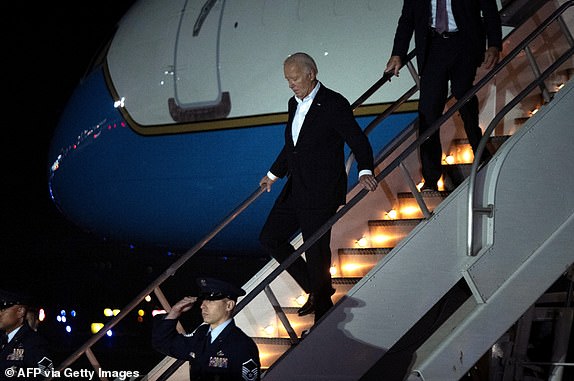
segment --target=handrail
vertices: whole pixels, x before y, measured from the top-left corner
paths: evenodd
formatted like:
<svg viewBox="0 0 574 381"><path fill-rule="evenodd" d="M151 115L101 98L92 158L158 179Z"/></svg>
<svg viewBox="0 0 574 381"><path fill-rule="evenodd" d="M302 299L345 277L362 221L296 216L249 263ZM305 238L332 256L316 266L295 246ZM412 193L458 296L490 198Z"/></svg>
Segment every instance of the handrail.
<svg viewBox="0 0 574 381"><path fill-rule="evenodd" d="M101 329L87 340L84 344L65 360L60 365L57 370L61 372L75 361L90 348L112 328L130 312L149 294L171 276L189 259L234 219L263 193L266 188L260 187L230 213L211 231L206 235L195 245L164 271L158 278L142 291L125 307Z"/></svg>
<svg viewBox="0 0 574 381"><path fill-rule="evenodd" d="M141 300L171 276L189 259L261 195L264 191L264 187L258 187L250 196L235 209L215 228L167 269L164 273L145 289L116 316L111 320L97 333L63 362L58 369L62 370L71 364L96 343L107 331L113 327L139 304ZM275 279L281 273L331 228L335 223L368 194L368 190L362 189L351 199L345 205L308 239L237 304L234 314L237 314ZM448 110L414 142L408 147L376 176L377 182L381 181L421 144L436 131L440 128L440 126L456 112L508 63L507 56L453 106ZM389 73L385 73L378 81L353 103L352 107L356 108L390 79ZM570 0L558 9L565 9L573 5L574 0ZM377 164L381 163L387 155L377 159ZM550 22L543 23L544 29ZM383 119L378 117L377 124ZM414 51L408 55L414 56ZM169 376L164 372L162 376ZM537 30L543 28L542 24ZM186 362L179 359L181 363ZM178 368L172 366L173 370Z"/></svg>
<svg viewBox="0 0 574 381"><path fill-rule="evenodd" d="M232 221L258 198L265 191L265 187L258 187L252 194L230 213L212 230L207 234L196 244L165 270L158 278L142 291L115 316L96 333L92 336L80 347L63 361L56 370L55 374L62 371L73 363L83 354L91 350L90 348L106 334L106 332L114 327L129 313L136 308L139 303L148 295L156 290L165 280L174 275L176 271ZM356 108L387 82L389 81L390 73L386 73L353 103L352 107ZM178 360L173 364L161 375L159 379L163 380L178 369L184 361ZM411 58L414 57L414 51L407 56ZM51 377L46 379L47 381L54 379ZM240 311L236 307L236 313Z"/></svg>
<svg viewBox="0 0 574 381"><path fill-rule="evenodd" d="M474 158L469 177L469 185L467 205L468 206L467 223L467 256L474 256L473 250L474 218L474 193L476 175L482 154L486 146L489 137L495 127L506 113L528 94L533 90L535 86L539 85L554 71L558 68L557 62L564 63L567 58L572 55L572 46L568 51L550 66L536 79L528 86L524 89L508 104L496 115L489 125L479 143L476 154ZM574 0L570 0L557 9L510 53L502 60L498 64L495 68L482 79L491 79L499 70L507 64L524 49L554 21L560 17L567 9L574 5ZM489 208L480 209L481 212L490 212ZM563 57L570 52L570 55Z"/></svg>
<svg viewBox="0 0 574 381"><path fill-rule="evenodd" d="M322 226L298 248L288 257L283 261L254 288L237 303L234 313L236 315L245 307L288 267L321 237L341 218L361 200L369 193L366 189L362 189L344 205ZM413 152L436 131L463 106L503 68L509 60L505 58L498 64L438 119L423 133L378 174L375 177L378 183L395 169ZM386 74L374 85L366 92L374 93L376 85L380 83L382 86ZM382 156L376 161L375 165L379 165L388 157L388 153ZM186 361L178 360L179 365L170 367L174 371ZM162 374L160 379L165 380L169 376L167 371ZM572 4L574 0L570 0L567 4ZM352 104L356 107L356 102Z"/></svg>
<svg viewBox="0 0 574 381"><path fill-rule="evenodd" d="M572 47L562 55L537 78L534 80L506 105L502 109L491 122L485 131L485 136L491 133L505 115L523 99L545 80L574 54L574 47ZM469 177L468 206L467 255L474 256L473 249L473 233L474 225L473 221L474 211L492 213L493 209L493 205L477 209L474 206L474 195L475 181L479 162L475 159L472 165ZM479 158L486 146L487 139L481 139L476 151Z"/></svg>

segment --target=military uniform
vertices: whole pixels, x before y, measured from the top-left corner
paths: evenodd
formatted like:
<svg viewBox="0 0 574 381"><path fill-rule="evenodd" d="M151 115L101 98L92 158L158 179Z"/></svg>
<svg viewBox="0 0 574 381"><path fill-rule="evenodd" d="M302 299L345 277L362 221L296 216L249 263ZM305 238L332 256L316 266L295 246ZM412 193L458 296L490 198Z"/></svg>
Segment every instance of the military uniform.
<svg viewBox="0 0 574 381"><path fill-rule="evenodd" d="M164 319L160 318L155 320L152 336L152 344L155 349L164 354L175 358L190 361L190 381L233 381L240 380L253 381L260 380L260 363L258 347L252 339L236 326L234 320L230 320L228 324L218 335L212 343L209 339L209 324L202 324L192 333L188 335L179 334L176 329L178 319ZM200 299L217 300L226 297L236 300L238 295L245 295L244 291L221 281L205 278L198 281L201 289Z"/></svg>
<svg viewBox="0 0 574 381"><path fill-rule="evenodd" d="M50 357L48 342L35 331L30 328L25 320L8 343L4 331L0 331L0 380L9 379L25 379L44 378L44 374L50 374L53 370L53 363ZM7 309L15 305L26 305L25 299L20 295L3 291L0 291L0 309L2 309L2 314L7 313ZM40 371L34 371L35 368Z"/></svg>
<svg viewBox="0 0 574 381"><path fill-rule="evenodd" d="M260 363L258 349L254 341L232 322L220 333L213 343L207 344L208 324L203 324L190 335L182 335L177 333L176 328L177 320L170 319L156 321L152 337L154 348L167 355L180 359L189 360L190 366L190 380L195 381L217 380L221 381L242 380L260 380Z"/></svg>

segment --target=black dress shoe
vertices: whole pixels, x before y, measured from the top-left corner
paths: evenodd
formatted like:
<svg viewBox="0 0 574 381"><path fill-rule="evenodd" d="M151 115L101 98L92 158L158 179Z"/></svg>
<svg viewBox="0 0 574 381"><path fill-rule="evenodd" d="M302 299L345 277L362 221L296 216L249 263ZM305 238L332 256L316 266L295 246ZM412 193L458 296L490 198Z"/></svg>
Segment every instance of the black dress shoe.
<svg viewBox="0 0 574 381"><path fill-rule="evenodd" d="M297 310L298 316L304 316L313 313L315 309L314 302L314 297L312 293L311 293L308 298L304 305L300 308Z"/></svg>

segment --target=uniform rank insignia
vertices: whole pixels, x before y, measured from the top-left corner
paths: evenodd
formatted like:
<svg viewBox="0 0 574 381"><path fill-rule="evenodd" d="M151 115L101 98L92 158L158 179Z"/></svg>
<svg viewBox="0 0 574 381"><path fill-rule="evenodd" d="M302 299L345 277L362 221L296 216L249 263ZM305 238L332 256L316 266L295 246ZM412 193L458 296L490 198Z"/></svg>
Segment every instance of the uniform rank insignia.
<svg viewBox="0 0 574 381"><path fill-rule="evenodd" d="M228 359L227 357L211 356L209 362L209 367L223 368L227 368L228 366Z"/></svg>
<svg viewBox="0 0 574 381"><path fill-rule="evenodd" d="M20 361L22 361L24 358L24 348L14 348L13 352L7 356L7 360Z"/></svg>
<svg viewBox="0 0 574 381"><path fill-rule="evenodd" d="M258 369L257 365L253 359L249 359L249 360L243 363L242 366L242 375L243 379L247 381L256 380L258 376Z"/></svg>

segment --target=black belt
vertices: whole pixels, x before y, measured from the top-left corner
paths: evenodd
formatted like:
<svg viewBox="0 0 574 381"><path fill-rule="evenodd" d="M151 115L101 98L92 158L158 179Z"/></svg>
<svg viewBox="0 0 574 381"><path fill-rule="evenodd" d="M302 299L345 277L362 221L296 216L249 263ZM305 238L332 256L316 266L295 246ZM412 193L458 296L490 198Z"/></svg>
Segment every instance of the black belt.
<svg viewBox="0 0 574 381"><path fill-rule="evenodd" d="M459 32L458 31L450 32L445 32L439 33L436 29L432 28L430 29L430 33L433 38L438 37L445 39L451 38L457 35L458 35Z"/></svg>

